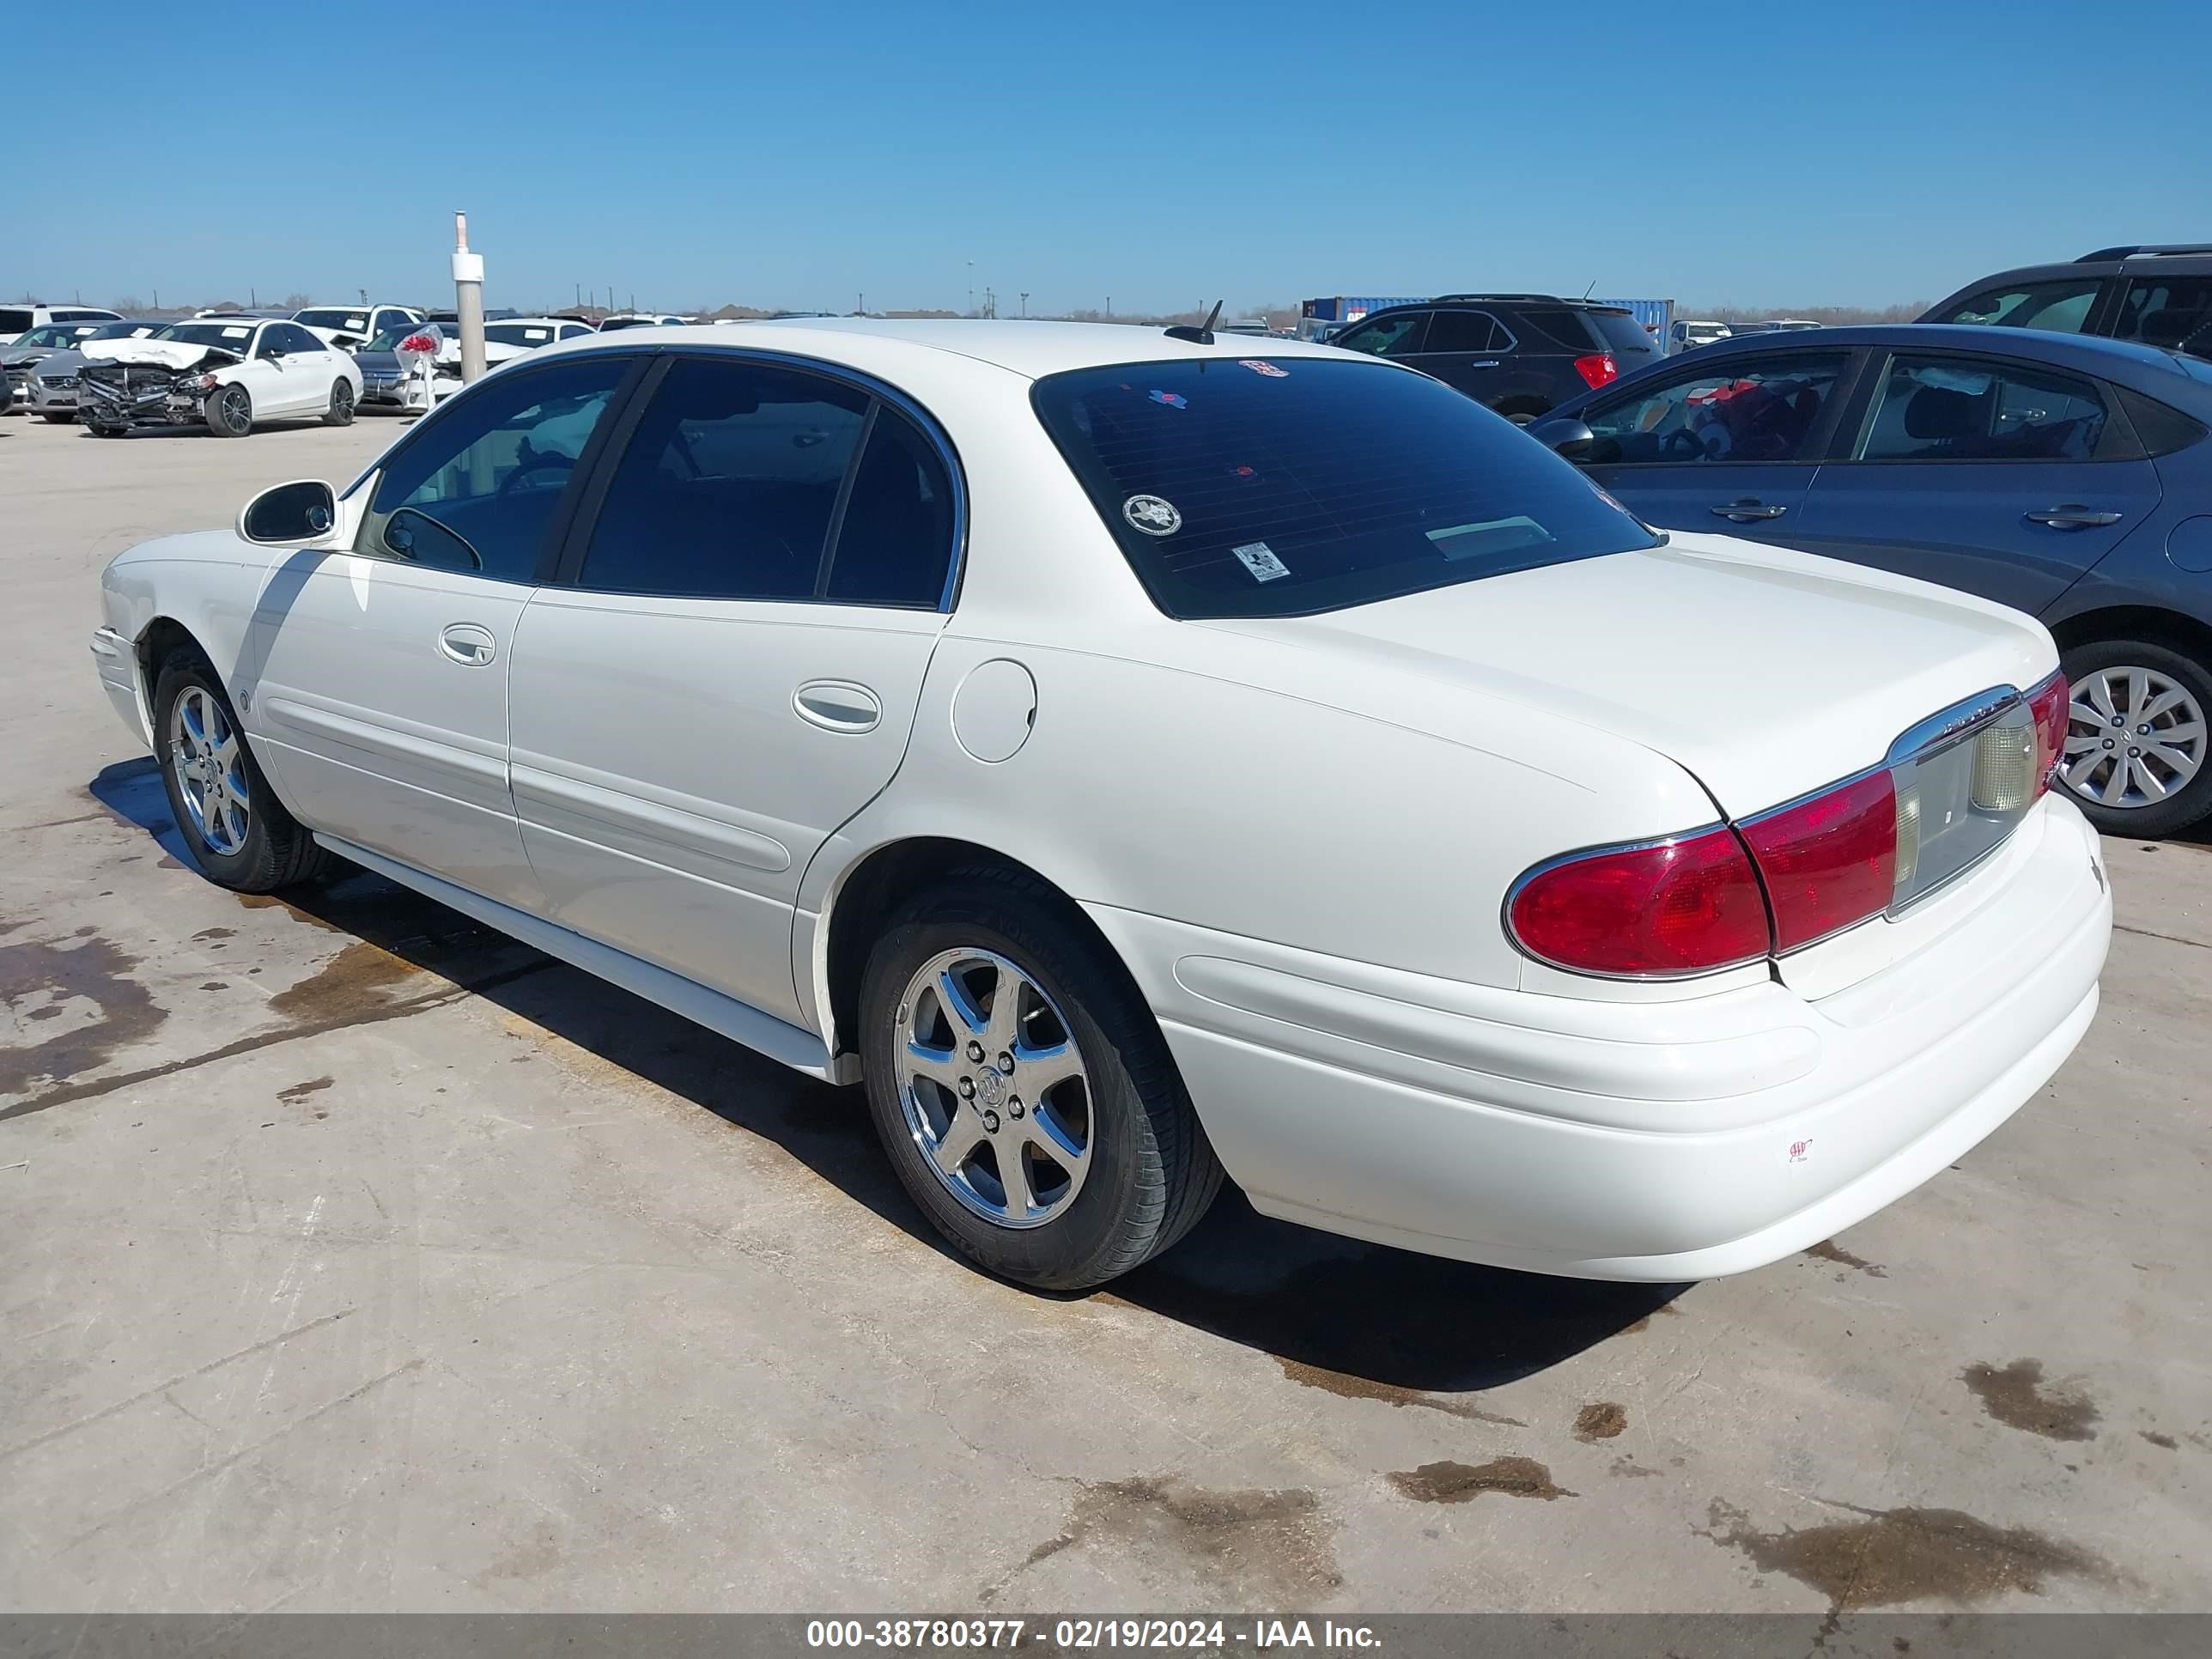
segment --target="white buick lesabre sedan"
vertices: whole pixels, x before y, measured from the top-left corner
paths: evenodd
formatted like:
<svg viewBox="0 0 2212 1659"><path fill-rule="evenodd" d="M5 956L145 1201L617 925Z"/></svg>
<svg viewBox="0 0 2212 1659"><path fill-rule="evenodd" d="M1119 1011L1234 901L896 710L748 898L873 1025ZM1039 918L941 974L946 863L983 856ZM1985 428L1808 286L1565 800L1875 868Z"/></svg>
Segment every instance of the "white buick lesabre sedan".
<svg viewBox="0 0 2212 1659"><path fill-rule="evenodd" d="M388 876L818 1078L862 1082L888 1153L919 1206L981 1267L1041 1287L1097 1284L1173 1243L1229 1177L1266 1213L1422 1251L1559 1274L1670 1281L1749 1269L1814 1243L1909 1191L1988 1135L2051 1077L2093 1018L2112 915L2095 838L2046 781L2067 714L2051 637L2027 617L1907 579L1717 536L1656 533L1510 424L1419 373L1317 347L1103 325L813 321L635 331L552 347L484 380L420 422L349 488L288 483L250 502L235 527L148 542L107 568L94 657L117 709L157 754L179 825L212 880L255 892L312 878L332 854Z"/></svg>

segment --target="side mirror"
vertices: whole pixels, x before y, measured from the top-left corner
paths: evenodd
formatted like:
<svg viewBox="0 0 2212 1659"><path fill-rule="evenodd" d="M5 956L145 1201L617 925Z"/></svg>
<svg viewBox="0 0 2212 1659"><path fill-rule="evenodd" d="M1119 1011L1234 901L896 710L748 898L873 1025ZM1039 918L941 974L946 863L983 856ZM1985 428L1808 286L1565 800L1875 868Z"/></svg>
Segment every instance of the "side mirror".
<svg viewBox="0 0 2212 1659"><path fill-rule="evenodd" d="M237 532L245 540L259 544L285 545L311 542L330 532L336 521L336 496L331 484L319 480L304 480L276 485L252 499L240 514Z"/></svg>
<svg viewBox="0 0 2212 1659"><path fill-rule="evenodd" d="M1538 421L1527 428L1529 436L1570 460L1581 460L1586 457L1595 443L1595 435L1585 422L1571 417L1559 417Z"/></svg>

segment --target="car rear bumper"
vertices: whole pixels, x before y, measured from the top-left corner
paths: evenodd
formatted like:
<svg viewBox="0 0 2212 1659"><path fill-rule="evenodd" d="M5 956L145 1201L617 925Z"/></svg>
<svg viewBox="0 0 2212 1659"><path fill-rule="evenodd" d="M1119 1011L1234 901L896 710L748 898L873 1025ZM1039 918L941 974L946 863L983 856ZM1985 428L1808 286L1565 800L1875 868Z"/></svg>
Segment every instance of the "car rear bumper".
<svg viewBox="0 0 2212 1659"><path fill-rule="evenodd" d="M1426 1253L1570 1276L1667 1282L1743 1272L1809 1247L1912 1190L1985 1137L2039 1089L2072 1050L2094 1016L2112 914L2094 835L2071 804L2048 797L1989 867L1962 884L1955 923L1920 951L1847 990L1812 1001L1771 981L1675 1002L1584 1000L1455 983L1324 958L1100 907L1091 911L1146 989L1200 1115L1231 1175L1265 1213Z"/></svg>

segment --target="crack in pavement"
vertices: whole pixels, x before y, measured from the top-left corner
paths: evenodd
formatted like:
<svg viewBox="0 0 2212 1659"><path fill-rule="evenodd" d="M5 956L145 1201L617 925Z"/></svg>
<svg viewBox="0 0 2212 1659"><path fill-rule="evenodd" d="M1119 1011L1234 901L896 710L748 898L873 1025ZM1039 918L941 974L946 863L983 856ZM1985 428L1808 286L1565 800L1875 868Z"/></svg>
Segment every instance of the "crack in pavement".
<svg viewBox="0 0 2212 1659"><path fill-rule="evenodd" d="M109 1406L0 1451L1 1462L112 1416L137 1404L161 1395L177 1384L204 1376L234 1361L343 1319L357 1310L349 1308L302 1324L237 1350L156 1384Z"/></svg>

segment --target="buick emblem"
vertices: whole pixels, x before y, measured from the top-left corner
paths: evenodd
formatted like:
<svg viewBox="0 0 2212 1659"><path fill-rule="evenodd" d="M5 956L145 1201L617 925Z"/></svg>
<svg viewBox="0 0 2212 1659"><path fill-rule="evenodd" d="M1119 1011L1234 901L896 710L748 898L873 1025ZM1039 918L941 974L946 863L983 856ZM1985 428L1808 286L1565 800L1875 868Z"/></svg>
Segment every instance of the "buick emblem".
<svg viewBox="0 0 2212 1659"><path fill-rule="evenodd" d="M1006 1094L1006 1084L995 1069L986 1067L980 1073L977 1079L978 1093L987 1106L996 1108L1003 1103Z"/></svg>

